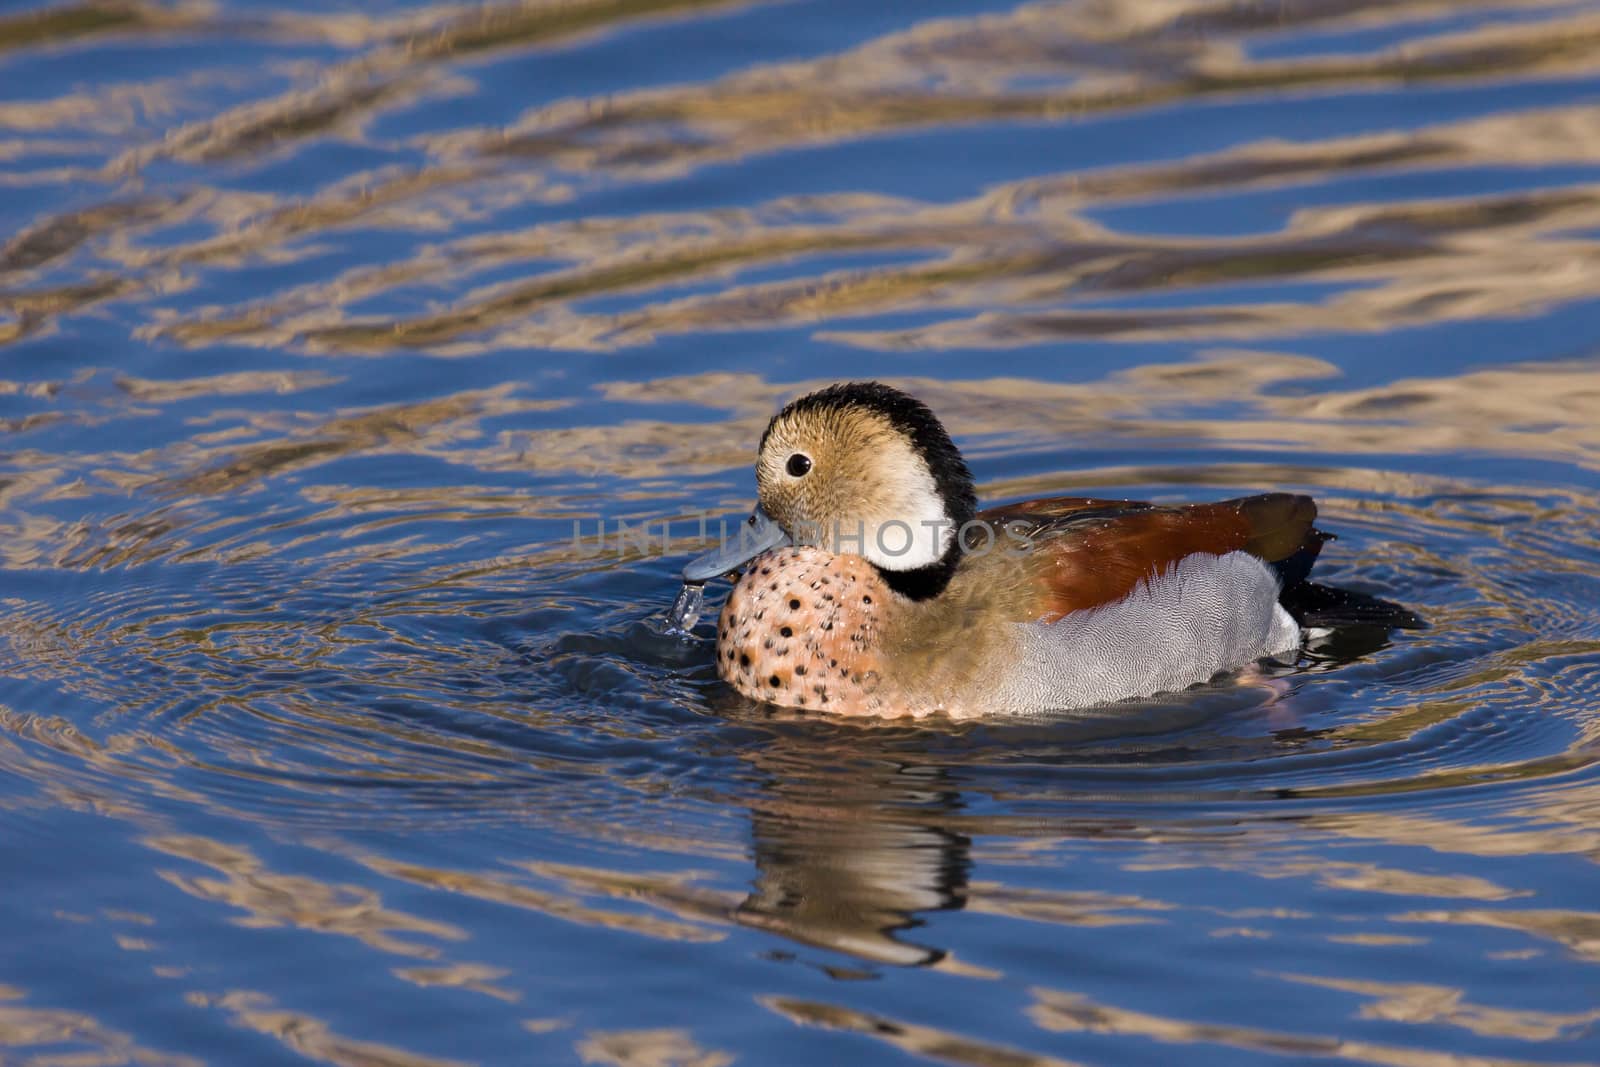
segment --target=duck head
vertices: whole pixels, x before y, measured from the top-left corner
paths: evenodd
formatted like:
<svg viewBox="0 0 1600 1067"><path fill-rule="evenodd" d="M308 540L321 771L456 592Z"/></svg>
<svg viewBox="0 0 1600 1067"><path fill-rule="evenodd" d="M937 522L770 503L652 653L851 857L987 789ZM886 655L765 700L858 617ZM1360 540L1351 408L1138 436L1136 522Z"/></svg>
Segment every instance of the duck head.
<svg viewBox="0 0 1600 1067"><path fill-rule="evenodd" d="M738 535L718 549L691 562L683 571L686 582L702 582L737 568L766 551L789 543L811 545L838 555L857 555L869 561L895 590L917 599L936 594L945 587L959 560L958 531L977 511L972 475L945 429L924 403L878 381L837 384L793 401L771 420L760 442L756 467L759 505Z"/></svg>

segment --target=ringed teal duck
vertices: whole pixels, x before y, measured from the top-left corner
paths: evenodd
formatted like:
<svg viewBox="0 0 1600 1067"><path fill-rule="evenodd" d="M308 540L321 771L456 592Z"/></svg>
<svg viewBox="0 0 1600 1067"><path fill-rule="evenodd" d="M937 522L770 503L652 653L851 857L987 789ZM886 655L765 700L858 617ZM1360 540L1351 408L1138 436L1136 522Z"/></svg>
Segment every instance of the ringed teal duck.
<svg viewBox="0 0 1600 1067"><path fill-rule="evenodd" d="M1023 714L1092 705L1180 689L1299 646L1302 632L1278 599L1283 588L1303 581L1327 536L1313 527L1317 508L1309 496L1277 493L1180 506L1075 497L1041 499L978 510L971 473L945 429L925 404L885 384L866 382L835 385L792 401L771 420L760 442L756 467L759 505L738 537L685 567L684 579L696 583L743 567L717 625L717 667L722 678L747 697L777 705L836 714L890 716Z"/></svg>

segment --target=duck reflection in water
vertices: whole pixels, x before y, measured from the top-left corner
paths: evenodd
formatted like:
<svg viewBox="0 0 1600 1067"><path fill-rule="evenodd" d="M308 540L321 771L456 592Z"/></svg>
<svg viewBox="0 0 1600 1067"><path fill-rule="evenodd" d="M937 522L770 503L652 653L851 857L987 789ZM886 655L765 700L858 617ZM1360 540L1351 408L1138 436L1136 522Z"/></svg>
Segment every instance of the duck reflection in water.
<svg viewBox="0 0 1600 1067"><path fill-rule="evenodd" d="M944 959L945 950L902 935L925 924L919 915L964 907L971 864L969 838L945 824L964 806L949 770L874 742L875 729L770 722L771 735L744 755L766 779L762 793L750 802L756 882L753 892L734 910L734 920L802 944L841 952L867 961L900 966L927 966ZM753 707L729 696L743 707L726 709L732 717L769 717L774 709ZM819 730L834 736L819 739Z"/></svg>

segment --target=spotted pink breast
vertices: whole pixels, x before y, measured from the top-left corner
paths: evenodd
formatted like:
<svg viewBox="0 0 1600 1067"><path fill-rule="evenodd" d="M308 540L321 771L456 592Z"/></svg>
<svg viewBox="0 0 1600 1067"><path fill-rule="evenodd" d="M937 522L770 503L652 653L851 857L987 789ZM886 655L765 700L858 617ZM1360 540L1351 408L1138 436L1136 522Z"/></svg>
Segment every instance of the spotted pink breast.
<svg viewBox="0 0 1600 1067"><path fill-rule="evenodd" d="M719 621L717 662L720 676L751 699L798 708L814 708L837 714L895 714L902 709L885 689L879 642L881 613L893 595L869 562L855 556L836 556L814 547L776 549L753 560L728 597Z"/></svg>

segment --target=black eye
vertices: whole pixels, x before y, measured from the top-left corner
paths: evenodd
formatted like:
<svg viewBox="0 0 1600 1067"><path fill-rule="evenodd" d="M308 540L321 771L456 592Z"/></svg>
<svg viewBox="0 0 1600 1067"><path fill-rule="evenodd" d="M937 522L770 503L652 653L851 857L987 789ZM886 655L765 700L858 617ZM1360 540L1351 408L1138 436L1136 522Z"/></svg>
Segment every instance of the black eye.
<svg viewBox="0 0 1600 1067"><path fill-rule="evenodd" d="M812 460L803 453L795 453L788 458L786 469L789 476L798 478L808 473L812 466Z"/></svg>

